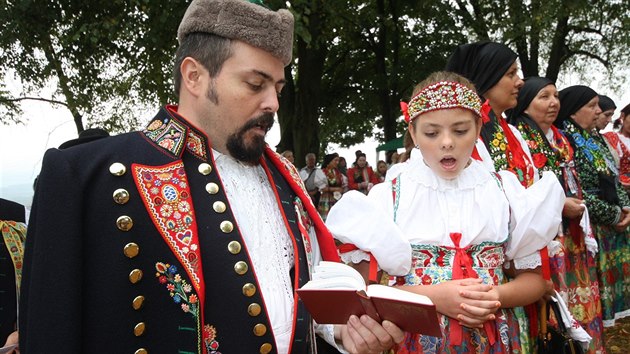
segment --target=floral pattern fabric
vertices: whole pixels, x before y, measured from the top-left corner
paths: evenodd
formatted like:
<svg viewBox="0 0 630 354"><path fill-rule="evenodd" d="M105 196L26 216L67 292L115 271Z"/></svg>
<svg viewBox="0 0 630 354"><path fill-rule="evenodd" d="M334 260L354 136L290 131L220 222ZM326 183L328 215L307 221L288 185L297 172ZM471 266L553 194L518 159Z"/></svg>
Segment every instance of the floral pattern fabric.
<svg viewBox="0 0 630 354"><path fill-rule="evenodd" d="M620 181L625 187L630 186L630 139L624 136L619 133L613 132L607 132L602 135L615 150L616 153L619 157L619 175Z"/></svg>
<svg viewBox="0 0 630 354"><path fill-rule="evenodd" d="M491 345L485 329L463 327L463 339L461 345L454 345L448 334L452 319L444 315L440 315L440 323L443 335L441 338L407 333L403 342L396 347L396 353L521 353L519 330L513 311L509 309L500 309L496 314L496 319L491 323L496 341ZM411 270L406 276L395 277L397 285L425 285L438 284L453 279L452 264L455 259L456 250L452 248L432 245L412 244L412 261ZM485 242L469 246L466 250L474 270L484 283L497 285L503 283L505 279L502 269L502 265L504 261L504 251L502 243Z"/></svg>
<svg viewBox="0 0 630 354"><path fill-rule="evenodd" d="M329 211L332 207L337 201L341 195L340 192L334 192L326 191L321 193L320 199L319 201L318 210L323 220L325 221ZM324 168L323 171L327 179L328 184L326 185L329 187L341 187L343 182L343 178L341 174L338 169L334 168L332 169ZM339 193L338 195L335 193Z"/></svg>
<svg viewBox="0 0 630 354"><path fill-rule="evenodd" d="M551 274L555 289L563 296L568 307L573 316L592 338L587 353L603 352L603 331L602 316L596 265L596 259L593 254L587 252L583 232L579 225L579 220L563 219L563 232L555 239L561 244L550 258ZM549 140L529 117L523 116L518 118L515 125L527 142L537 168L541 171L551 171L555 173L563 187L567 196L581 198L582 193L574 162L574 153L567 138L555 127L550 128L553 137Z"/></svg>
<svg viewBox="0 0 630 354"><path fill-rule="evenodd" d="M616 231L613 227L620 217L620 207L630 206L630 199L616 179L616 194L619 201L617 205L601 199L597 193L600 189L599 174L603 173L609 176L615 176L615 171L608 167L608 161L613 161L613 157L607 147L603 145L588 132L577 126L572 121L566 121L565 128L567 135L571 137L576 151L575 156L576 163L584 194L584 200L588 208L592 227L599 246L599 252L597 256L597 270L602 309L603 323L605 327L614 325L615 319L630 315L630 245L628 241L628 228L622 232Z"/></svg>
<svg viewBox="0 0 630 354"><path fill-rule="evenodd" d="M530 158L513 132L507 122L503 117L496 117L492 111L486 108L487 101L482 108L482 117L484 122L481 133L481 137L486 146L496 171L507 170L512 172L517 176L520 183L525 187L531 186L534 182L534 166Z"/></svg>

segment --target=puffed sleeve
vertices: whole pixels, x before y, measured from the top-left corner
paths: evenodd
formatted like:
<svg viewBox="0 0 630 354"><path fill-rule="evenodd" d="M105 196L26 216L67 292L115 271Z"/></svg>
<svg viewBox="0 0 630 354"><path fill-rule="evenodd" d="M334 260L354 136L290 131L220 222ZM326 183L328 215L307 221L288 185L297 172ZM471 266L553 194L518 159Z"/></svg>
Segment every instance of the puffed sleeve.
<svg viewBox="0 0 630 354"><path fill-rule="evenodd" d="M368 197L357 191L348 191L331 209L326 220L326 224L336 239L347 244L353 244L360 250L371 253L376 259L380 267L391 275L403 275L409 271L411 264L411 246L400 229L393 220L391 210L388 214L385 203L393 204L390 191L387 202L387 187L391 188L391 183L383 183L375 186Z"/></svg>
<svg viewBox="0 0 630 354"><path fill-rule="evenodd" d="M545 171L540 179L527 189L522 186L514 174L508 171L499 171L503 187L510 205L510 225L511 235L507 246L506 255L509 260L513 260L517 269L534 268L540 264L539 250L546 246L556 236L561 220L561 215L565 199L565 195L562 188L555 175L551 172Z"/></svg>

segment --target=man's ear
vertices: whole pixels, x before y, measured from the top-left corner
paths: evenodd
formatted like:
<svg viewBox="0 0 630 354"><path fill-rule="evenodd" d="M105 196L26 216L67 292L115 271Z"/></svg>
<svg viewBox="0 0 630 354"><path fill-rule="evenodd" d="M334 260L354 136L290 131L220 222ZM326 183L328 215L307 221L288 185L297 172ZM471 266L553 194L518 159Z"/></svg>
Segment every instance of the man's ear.
<svg viewBox="0 0 630 354"><path fill-rule="evenodd" d="M205 81L210 79L209 78L207 70L196 60L190 57L187 57L182 60L180 67L181 77L181 86L180 90L186 90L192 95L196 97L205 93Z"/></svg>

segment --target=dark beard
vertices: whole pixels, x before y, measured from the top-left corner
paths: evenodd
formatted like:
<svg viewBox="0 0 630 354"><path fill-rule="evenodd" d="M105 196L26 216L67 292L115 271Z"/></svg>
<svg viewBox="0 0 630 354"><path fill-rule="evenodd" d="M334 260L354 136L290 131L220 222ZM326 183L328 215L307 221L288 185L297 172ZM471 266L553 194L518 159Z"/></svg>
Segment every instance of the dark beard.
<svg viewBox="0 0 630 354"><path fill-rule="evenodd" d="M240 161L253 165L257 165L263 153L266 143L263 137L256 135L251 142L250 146L246 146L244 136L247 131L260 125L264 130L269 131L274 123L274 115L271 113L266 113L249 121L235 133L230 135L227 140L226 146L231 156Z"/></svg>

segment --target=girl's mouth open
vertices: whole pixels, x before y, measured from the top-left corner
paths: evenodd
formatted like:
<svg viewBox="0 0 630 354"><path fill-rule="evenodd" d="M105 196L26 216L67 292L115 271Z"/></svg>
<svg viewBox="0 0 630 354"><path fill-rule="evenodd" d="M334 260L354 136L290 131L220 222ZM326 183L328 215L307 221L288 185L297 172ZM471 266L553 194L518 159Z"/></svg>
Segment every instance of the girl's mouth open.
<svg viewBox="0 0 630 354"><path fill-rule="evenodd" d="M449 157L447 157L440 160L440 163L444 169L449 170L454 169L456 165L457 160L455 158Z"/></svg>

